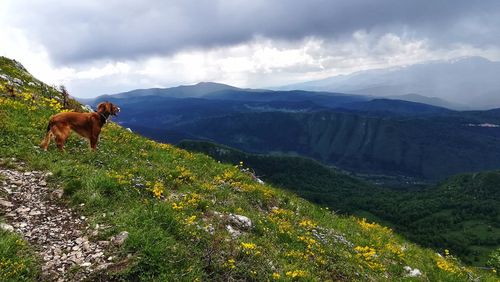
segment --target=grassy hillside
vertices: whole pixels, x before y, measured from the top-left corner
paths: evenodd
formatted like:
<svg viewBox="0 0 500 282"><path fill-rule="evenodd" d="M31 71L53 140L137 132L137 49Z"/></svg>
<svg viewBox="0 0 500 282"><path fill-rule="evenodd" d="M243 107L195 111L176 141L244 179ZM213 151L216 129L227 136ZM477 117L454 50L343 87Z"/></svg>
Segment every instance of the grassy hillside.
<svg viewBox="0 0 500 282"><path fill-rule="evenodd" d="M26 75L17 87L19 92L13 99L5 93L6 80L0 79L0 154L4 160L12 158L25 161L31 168L54 172L51 181L63 185L67 203L86 217L90 223L110 226L107 231L90 240L103 239L126 229L131 235L119 251L121 262L118 267L99 275L104 279L155 281L245 280L254 281L278 280L283 281L378 281L397 280L466 281L474 277L487 281L495 281L495 277L463 266L451 255L442 256L404 240L390 229L357 218L339 216L282 190L259 184L237 167L218 163L206 155L190 153L167 144L156 143L134 134L112 123L105 126L97 153L90 152L86 143L75 137L69 139L65 153L59 153L52 145L47 153L36 147L44 133L49 116L60 110L60 104L28 85L34 79ZM248 217L252 223L251 227L239 227L234 221L234 214ZM16 75L11 70L13 62L2 58L0 70L10 76ZM423 274L415 278L407 278L406 266L419 269ZM15 260L13 253L0 252L2 260ZM228 225L242 233L239 237L230 236ZM19 280L17 274L11 274L10 280ZM21 272L30 270L26 263ZM50 94L58 96L52 89Z"/></svg>
<svg viewBox="0 0 500 282"><path fill-rule="evenodd" d="M414 241L437 250L448 249L470 264L484 266L491 252L500 246L500 191L497 186L500 181L500 172L489 172L456 176L451 178L436 186L425 189L401 191L379 187L335 171L313 160L297 157L250 154L224 146L207 142L191 141L182 141L177 146L196 152L203 152L221 161L236 164L242 161L251 168L267 182L292 191L304 198L329 207L342 213L367 217L380 223L389 224Z"/></svg>

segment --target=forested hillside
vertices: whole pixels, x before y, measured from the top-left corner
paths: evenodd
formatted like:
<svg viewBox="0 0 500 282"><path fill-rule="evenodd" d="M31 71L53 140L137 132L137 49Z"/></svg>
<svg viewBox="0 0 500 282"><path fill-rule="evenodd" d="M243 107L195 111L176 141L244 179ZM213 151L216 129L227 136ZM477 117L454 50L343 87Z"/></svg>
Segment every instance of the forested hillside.
<svg viewBox="0 0 500 282"><path fill-rule="evenodd" d="M377 222L390 225L410 239L420 244L440 250L446 248L468 263L484 267L491 252L500 247L500 190L497 185L500 181L500 171L454 176L437 185L407 191L398 189L390 189L373 185L322 165L316 161L299 157L248 154L228 147L207 142L183 141L178 144L179 147L196 152L204 152L218 160L235 164L241 161L263 179L274 185L290 190L304 198L323 205L341 213L366 217Z"/></svg>

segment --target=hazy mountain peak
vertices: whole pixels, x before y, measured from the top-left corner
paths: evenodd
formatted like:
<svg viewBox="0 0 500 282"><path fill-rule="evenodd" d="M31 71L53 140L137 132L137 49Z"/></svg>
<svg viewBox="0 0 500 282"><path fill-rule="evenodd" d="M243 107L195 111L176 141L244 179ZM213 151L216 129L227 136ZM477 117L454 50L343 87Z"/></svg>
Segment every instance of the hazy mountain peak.
<svg viewBox="0 0 500 282"><path fill-rule="evenodd" d="M194 86L217 87L235 88L237 88L236 87L229 85L221 83L213 82L208 82L202 81L190 86Z"/></svg>
<svg viewBox="0 0 500 282"><path fill-rule="evenodd" d="M362 71L346 75L330 77L325 79L286 86L282 89L295 89L338 92L388 97L405 95L412 93L423 96L439 98L443 100L450 101L450 105L461 104L480 109L500 107L500 80L497 79L500 72L500 62L491 61L485 58L477 56L461 57L445 60L430 61L412 65Z"/></svg>

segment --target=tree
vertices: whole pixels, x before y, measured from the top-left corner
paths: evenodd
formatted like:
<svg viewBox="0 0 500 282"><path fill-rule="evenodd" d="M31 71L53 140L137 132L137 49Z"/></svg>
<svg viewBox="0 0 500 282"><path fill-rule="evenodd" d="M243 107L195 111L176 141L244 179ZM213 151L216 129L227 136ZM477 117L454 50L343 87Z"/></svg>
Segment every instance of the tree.
<svg viewBox="0 0 500 282"><path fill-rule="evenodd" d="M64 85L60 85L60 87L59 87L63 97L63 108L67 109L69 105L68 106L69 98L69 93L67 91L66 87Z"/></svg>

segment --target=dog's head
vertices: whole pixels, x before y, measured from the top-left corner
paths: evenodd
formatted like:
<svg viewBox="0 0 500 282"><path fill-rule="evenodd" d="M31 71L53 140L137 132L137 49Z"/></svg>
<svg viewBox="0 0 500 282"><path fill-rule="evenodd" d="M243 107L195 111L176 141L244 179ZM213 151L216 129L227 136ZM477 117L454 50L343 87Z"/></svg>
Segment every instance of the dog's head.
<svg viewBox="0 0 500 282"><path fill-rule="evenodd" d="M110 115L116 116L120 111L120 108L112 103L107 101L100 103L97 107L97 112L105 114L106 113Z"/></svg>

